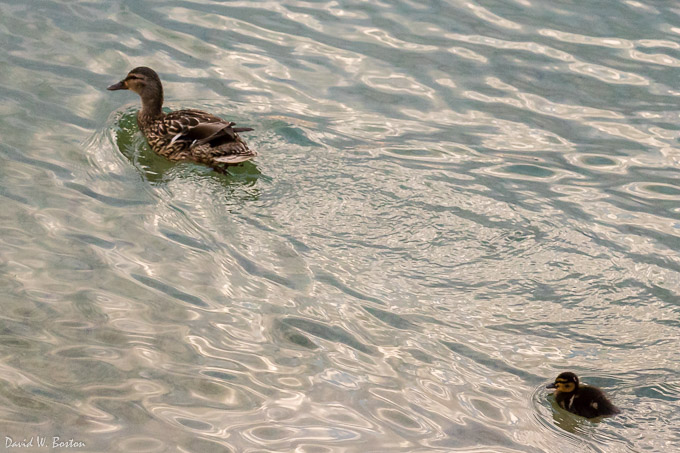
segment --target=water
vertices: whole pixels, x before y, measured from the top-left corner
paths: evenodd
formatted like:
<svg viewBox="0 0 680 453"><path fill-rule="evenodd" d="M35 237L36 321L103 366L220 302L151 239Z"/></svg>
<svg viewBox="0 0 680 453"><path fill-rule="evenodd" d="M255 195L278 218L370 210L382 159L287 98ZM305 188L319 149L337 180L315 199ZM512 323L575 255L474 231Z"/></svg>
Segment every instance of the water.
<svg viewBox="0 0 680 453"><path fill-rule="evenodd" d="M434 1L184 1L110 2L4 1L0 4L0 218L2 310L0 317L0 442L35 442L21 451L38 450L36 436L84 443L77 451L296 452L667 452L680 448L679 308L680 290L679 125L680 10L671 2ZM152 154L135 126L136 95L104 90L138 64L156 68L165 84L167 108L200 107L257 130L245 137L261 156L223 176L196 164L172 164ZM542 387L564 369L575 371L587 382L603 387L624 411L620 416L594 423L558 411Z"/></svg>

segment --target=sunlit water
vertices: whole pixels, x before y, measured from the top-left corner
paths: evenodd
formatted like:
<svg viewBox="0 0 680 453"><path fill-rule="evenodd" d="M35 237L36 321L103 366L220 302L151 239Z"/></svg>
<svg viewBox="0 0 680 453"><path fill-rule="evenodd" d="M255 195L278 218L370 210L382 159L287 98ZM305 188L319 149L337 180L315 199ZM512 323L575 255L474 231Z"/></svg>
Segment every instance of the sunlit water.
<svg viewBox="0 0 680 453"><path fill-rule="evenodd" d="M290 452L669 452L680 448L680 255L680 12L674 2L468 1L139 1L108 2L8 0L0 3L0 287L0 445L41 436L83 442L78 451L139 452ZM139 64L156 68L165 83L167 108L202 108L257 130L244 135L261 156L224 176L196 164L171 164L150 152L133 119L140 100L132 93L104 91ZM567 368L606 391L624 411L620 416L593 423L556 409L543 386Z"/></svg>

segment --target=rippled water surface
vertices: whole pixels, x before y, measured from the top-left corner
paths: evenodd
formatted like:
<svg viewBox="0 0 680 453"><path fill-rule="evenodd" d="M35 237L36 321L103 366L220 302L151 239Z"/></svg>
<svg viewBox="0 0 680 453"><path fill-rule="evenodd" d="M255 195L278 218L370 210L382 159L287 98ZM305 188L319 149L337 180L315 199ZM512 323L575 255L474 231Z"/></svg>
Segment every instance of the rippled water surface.
<svg viewBox="0 0 680 453"><path fill-rule="evenodd" d="M76 451L139 452L628 452L669 452L680 448L680 184L680 10L675 2L506 0L98 1L3 0L0 4L0 287L0 443L55 436L83 443ZM244 136L261 155L224 176L200 165L170 163L150 152L134 121L139 99L131 92L104 90L139 64L156 68L164 82L167 108L198 107L257 130ZM624 413L597 423L557 410L543 386L567 368L606 390Z"/></svg>

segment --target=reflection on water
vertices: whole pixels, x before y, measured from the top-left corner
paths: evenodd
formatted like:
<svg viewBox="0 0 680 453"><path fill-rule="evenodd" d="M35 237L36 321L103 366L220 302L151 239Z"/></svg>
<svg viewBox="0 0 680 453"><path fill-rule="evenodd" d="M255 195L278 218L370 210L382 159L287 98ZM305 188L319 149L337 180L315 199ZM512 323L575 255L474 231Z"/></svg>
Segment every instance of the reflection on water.
<svg viewBox="0 0 680 453"><path fill-rule="evenodd" d="M601 3L413 1L217 2L202 0L190 2L0 2L0 159L0 245L0 284L5 289L0 320L0 427L12 439L53 436L85 442L89 451L301 451L667 452L680 443L678 365L679 224L677 71L680 53L672 4L605 1ZM169 162L151 153L134 121L139 99L112 97L104 88L120 74L138 65L152 66L163 77L168 108L200 108L256 129L246 138L260 156L222 176L201 165ZM624 413L598 421L583 420L556 408L543 385L567 368L605 390Z"/></svg>

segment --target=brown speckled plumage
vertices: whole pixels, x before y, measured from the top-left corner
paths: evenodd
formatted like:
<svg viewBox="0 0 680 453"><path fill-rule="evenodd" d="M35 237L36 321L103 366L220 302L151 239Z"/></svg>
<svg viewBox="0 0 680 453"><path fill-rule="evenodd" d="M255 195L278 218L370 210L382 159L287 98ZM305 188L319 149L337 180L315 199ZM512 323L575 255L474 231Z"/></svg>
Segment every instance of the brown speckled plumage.
<svg viewBox="0 0 680 453"><path fill-rule="evenodd" d="M246 161L257 155L241 138L237 133L253 130L249 128L235 128L235 123L226 121L209 113L192 109L174 111L167 114L162 112L163 90L159 77L151 68L139 67L130 71L124 80L109 87L109 90L129 89L139 94L142 100L142 107L137 116L138 125L154 152L173 161L190 160L208 165L219 171L224 171L223 166L233 165Z"/></svg>

